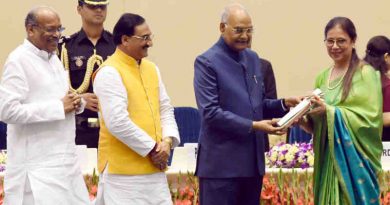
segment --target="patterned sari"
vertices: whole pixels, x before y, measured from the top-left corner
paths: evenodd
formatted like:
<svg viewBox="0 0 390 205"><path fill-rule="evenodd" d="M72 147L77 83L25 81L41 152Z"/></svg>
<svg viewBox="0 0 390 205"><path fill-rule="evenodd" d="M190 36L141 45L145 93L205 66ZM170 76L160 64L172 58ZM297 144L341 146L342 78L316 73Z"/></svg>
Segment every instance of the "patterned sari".
<svg viewBox="0 0 390 205"><path fill-rule="evenodd" d="M321 205L330 204L335 205L340 204L344 205L375 204L379 204L379 197L380 193L377 175L381 172L381 167L380 160L382 152L381 131L382 133L382 104L381 83L379 75L372 67L366 65L356 71L353 77L351 89L348 96L345 101L341 102L342 86L338 85L341 79L334 79L328 86L328 79L331 72L330 68L321 73L317 78L315 87L320 89L325 93L326 111L326 115L318 116L313 116L314 128L314 149L315 153L314 174L314 183L315 205Z"/></svg>

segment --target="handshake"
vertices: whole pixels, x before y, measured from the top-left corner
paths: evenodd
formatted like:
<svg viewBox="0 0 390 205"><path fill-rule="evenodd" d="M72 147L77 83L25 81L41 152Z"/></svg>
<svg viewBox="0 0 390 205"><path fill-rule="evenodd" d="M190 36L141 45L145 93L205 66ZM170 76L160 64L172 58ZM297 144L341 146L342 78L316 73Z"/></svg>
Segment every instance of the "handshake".
<svg viewBox="0 0 390 205"><path fill-rule="evenodd" d="M172 138L170 137L165 137L162 142L156 143L154 147L150 152L148 155L151 159L154 166L161 170L162 170L166 169L168 165L167 163L170 155L170 151L172 146Z"/></svg>

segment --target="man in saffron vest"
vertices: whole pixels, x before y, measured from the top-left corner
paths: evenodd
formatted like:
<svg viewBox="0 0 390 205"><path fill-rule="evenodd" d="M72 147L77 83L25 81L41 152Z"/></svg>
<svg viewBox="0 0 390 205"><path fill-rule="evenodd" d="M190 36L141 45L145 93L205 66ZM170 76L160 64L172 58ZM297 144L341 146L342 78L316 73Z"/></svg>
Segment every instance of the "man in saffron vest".
<svg viewBox="0 0 390 205"><path fill-rule="evenodd" d="M113 31L114 42L118 47L112 56L108 58L96 72L94 78L94 91L99 99L100 135L98 153L98 166L100 174L100 180L97 200L97 204L104 204L109 205L114 204L163 205L172 203L165 173L167 162L171 149L180 143L178 131L171 104L160 75L159 70L155 64L145 58L148 53L148 48L152 46L152 33L144 18L135 14L126 13L122 15L116 24Z"/></svg>

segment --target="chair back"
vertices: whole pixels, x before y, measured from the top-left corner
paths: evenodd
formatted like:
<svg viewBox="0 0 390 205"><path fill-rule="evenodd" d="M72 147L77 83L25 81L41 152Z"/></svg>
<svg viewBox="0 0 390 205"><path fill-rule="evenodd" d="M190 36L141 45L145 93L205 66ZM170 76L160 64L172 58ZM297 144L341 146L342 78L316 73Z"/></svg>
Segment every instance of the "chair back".
<svg viewBox="0 0 390 205"><path fill-rule="evenodd" d="M288 143L292 144L295 143L308 143L312 139L312 135L308 133L307 133L302 129L299 126L295 125L290 128L288 138Z"/></svg>
<svg viewBox="0 0 390 205"><path fill-rule="evenodd" d="M175 107L174 110L175 119L177 124L180 136L180 142L179 146L183 146L186 143L197 143L198 141L199 134L200 128L200 117L197 109L192 107ZM172 158L173 154L172 150L171 153L170 157L168 161L168 165L171 165Z"/></svg>
<svg viewBox="0 0 390 205"><path fill-rule="evenodd" d="M174 111L176 122L178 126L181 141L180 146L183 146L185 142L186 143L197 143L198 141L199 134L200 128L200 118L199 113L197 109L192 107L176 107L175 106Z"/></svg>

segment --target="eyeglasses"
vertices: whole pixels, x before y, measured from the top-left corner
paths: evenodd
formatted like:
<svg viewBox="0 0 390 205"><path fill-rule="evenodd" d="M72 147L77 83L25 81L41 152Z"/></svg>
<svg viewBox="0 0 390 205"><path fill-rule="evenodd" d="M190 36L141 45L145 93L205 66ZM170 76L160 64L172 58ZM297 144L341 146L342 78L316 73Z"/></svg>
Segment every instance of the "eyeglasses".
<svg viewBox="0 0 390 205"><path fill-rule="evenodd" d="M154 37L155 36L151 34L151 35L138 36L136 35L131 36L131 37L142 40L143 41L152 41Z"/></svg>
<svg viewBox="0 0 390 205"><path fill-rule="evenodd" d="M35 25L37 24L31 26L36 27L44 31L45 32L50 33L52 34L57 32L62 33L65 29L65 27L61 27L63 26L59 27L55 28L55 27L48 28L42 27L38 25Z"/></svg>
<svg viewBox="0 0 390 205"><path fill-rule="evenodd" d="M254 32L254 28L252 27L247 28L237 27L232 27L226 23L225 24L226 27L230 27L234 34L241 35L244 33L246 33L250 35L251 34Z"/></svg>
<svg viewBox="0 0 390 205"><path fill-rule="evenodd" d="M347 42L347 39L343 39L342 38L338 39L325 39L324 41L327 47L331 47L336 43L337 46L342 47L346 46Z"/></svg>

